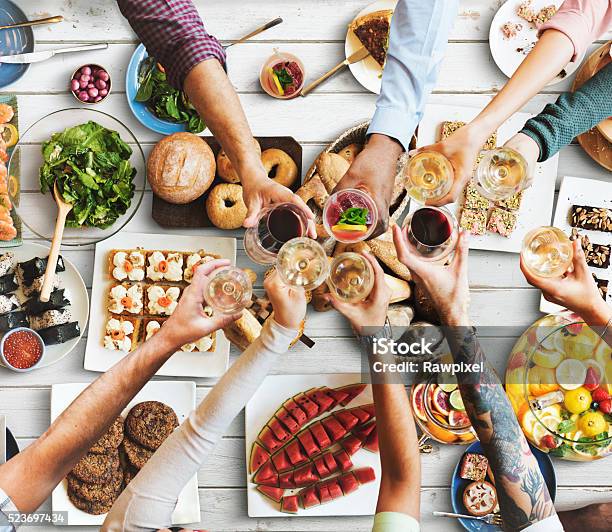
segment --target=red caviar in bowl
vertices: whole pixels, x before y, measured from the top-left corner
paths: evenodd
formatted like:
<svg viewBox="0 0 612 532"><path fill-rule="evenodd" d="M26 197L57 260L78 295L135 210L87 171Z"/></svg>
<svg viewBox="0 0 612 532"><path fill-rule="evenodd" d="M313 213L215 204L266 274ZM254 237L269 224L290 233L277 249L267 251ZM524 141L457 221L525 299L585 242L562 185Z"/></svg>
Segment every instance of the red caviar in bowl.
<svg viewBox="0 0 612 532"><path fill-rule="evenodd" d="M8 335L4 342L3 349L3 354L6 362L16 369L27 369L32 367L39 361L43 354L43 347L39 338L32 331L26 330L19 330L12 333L8 333Z"/></svg>

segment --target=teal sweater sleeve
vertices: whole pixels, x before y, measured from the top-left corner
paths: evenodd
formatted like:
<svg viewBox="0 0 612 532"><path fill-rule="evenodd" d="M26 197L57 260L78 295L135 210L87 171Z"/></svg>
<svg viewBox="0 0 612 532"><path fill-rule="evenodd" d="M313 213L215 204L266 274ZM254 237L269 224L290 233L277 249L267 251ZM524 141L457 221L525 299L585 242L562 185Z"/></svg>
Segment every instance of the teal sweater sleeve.
<svg viewBox="0 0 612 532"><path fill-rule="evenodd" d="M610 63L584 84L575 92L568 92L561 94L554 104L548 104L540 114L527 121L521 132L529 136L539 145L540 150L539 163L547 160L568 144L577 136L590 129L603 120L612 115L612 63Z"/></svg>

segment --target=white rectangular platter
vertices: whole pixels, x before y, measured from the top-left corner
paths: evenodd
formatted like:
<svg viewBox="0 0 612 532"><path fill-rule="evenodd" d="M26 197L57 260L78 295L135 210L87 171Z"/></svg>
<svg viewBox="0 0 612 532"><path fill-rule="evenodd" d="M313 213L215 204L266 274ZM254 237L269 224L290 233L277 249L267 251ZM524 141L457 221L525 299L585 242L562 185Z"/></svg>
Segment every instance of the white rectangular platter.
<svg viewBox="0 0 612 532"><path fill-rule="evenodd" d="M534 174L533 184L524 193L515 229L508 239L496 233L488 232L483 235L470 235L470 248L515 253L520 253L522 241L526 233L534 227L550 224L552 214L558 162L558 154L545 162L537 164ZM441 126L444 121L462 121L468 123L472 121L481 110L477 108L430 104L425 109L423 117L418 127L417 146L422 147L439 141ZM523 127L524 123L533 115L526 113L516 113L497 129L497 145L501 146ZM462 199L447 206L459 221ZM419 205L411 200L410 211L415 210Z"/></svg>
<svg viewBox="0 0 612 532"><path fill-rule="evenodd" d="M181 424L195 407L196 397L196 387L194 382L162 381L156 381L147 383L122 412L124 418L132 407L143 401L158 401L163 402L173 408ZM63 480L54 490L52 494L52 512L67 512L67 523L63 522L62 525L95 525L100 526L104 521L106 514L100 515L90 515L76 508L69 500L67 490L67 481ZM200 522L200 509L197 476L194 476L184 488L180 495L172 517L173 525ZM51 397L51 424L88 385L88 383L52 384Z"/></svg>
<svg viewBox="0 0 612 532"><path fill-rule="evenodd" d="M572 229L569 220L572 205L582 205L586 206L612 208L612 182L608 182L584 178L565 176L561 184L554 217L553 225L562 230L570 237ZM581 235L587 235L592 244L612 245L612 234L600 231L594 231L577 228ZM590 267L590 271L599 279L610 280L607 298L608 304L612 304L611 289L612 291L612 265L606 269ZM564 309L560 306L545 300L542 295L540 305L540 310L545 313L555 313Z"/></svg>
<svg viewBox="0 0 612 532"><path fill-rule="evenodd" d="M297 514L283 513L279 511L280 504L274 502L257 491L256 487L247 471L247 483L248 513L249 517L302 517L325 516L373 515L375 512L380 482L381 471L379 455L365 450L361 450L350 457L355 468L371 466L377 475L375 481L362 486L354 492L324 504L305 509L300 508ZM247 404L245 410L246 465L248 469L250 451L253 443L261 429L286 400L300 392L316 387L326 386L333 388L361 382L361 374L325 374L323 375L283 375L267 377ZM349 408L373 402L371 386L369 384L364 391L346 406ZM335 407L335 411L343 407ZM293 490L294 494L300 490Z"/></svg>
<svg viewBox="0 0 612 532"><path fill-rule="evenodd" d="M107 293L112 282L108 274L108 255L112 249L131 249L139 247L149 250L163 249L189 252L202 249L228 259L234 264L236 259L236 240L231 238L196 236L183 236L121 232L113 237L96 244L91 299L91 313L89 331L84 359L84 368L91 371L104 372L125 356L124 352L105 349L102 344L107 318ZM222 331L216 331L216 346L214 351L205 353L180 351L173 355L160 369L156 374L161 376L218 377L226 371L228 365L230 345Z"/></svg>

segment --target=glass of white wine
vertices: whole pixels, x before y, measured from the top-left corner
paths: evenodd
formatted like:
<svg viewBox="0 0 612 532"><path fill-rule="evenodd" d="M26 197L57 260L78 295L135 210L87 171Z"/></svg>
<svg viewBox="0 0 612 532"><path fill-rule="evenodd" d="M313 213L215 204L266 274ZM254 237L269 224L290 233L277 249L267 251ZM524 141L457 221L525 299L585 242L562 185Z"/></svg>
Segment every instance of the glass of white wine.
<svg viewBox="0 0 612 532"><path fill-rule="evenodd" d="M374 284L374 271L371 265L365 257L357 253L350 252L342 253L335 257L331 263L329 276L327 280L327 284L333 297L344 302L352 303L364 300L369 295L373 288Z"/></svg>
<svg viewBox="0 0 612 532"><path fill-rule="evenodd" d="M283 245L277 254L276 269L284 283L291 286L302 287L306 290L313 290L322 284L325 280L329 273L329 263L328 258L322 246L314 240L306 237L298 237L290 240Z"/></svg>
<svg viewBox="0 0 612 532"><path fill-rule="evenodd" d="M525 266L533 275L550 278L555 277L559 277L566 273L571 265L573 260L573 249L572 244L567 235L562 231L556 227L544 226L532 230L526 234L522 246L521 255Z"/></svg>
<svg viewBox="0 0 612 532"><path fill-rule="evenodd" d="M251 301L252 291L252 284L249 277L242 269L235 267L226 267L218 269L214 272L204 292L204 298L206 302L214 311L226 314L233 314L241 311L248 306Z"/></svg>
<svg viewBox="0 0 612 532"><path fill-rule="evenodd" d="M522 155L514 149L503 147L484 152L474 174L474 185L483 196L493 201L498 201L507 199L525 188L528 180L528 164Z"/></svg>
<svg viewBox="0 0 612 532"><path fill-rule="evenodd" d="M410 159L404 169L405 186L409 196L419 203L424 204L429 200L436 200L441 198L449 192L452 186L454 174L452 166L449 160L441 153L434 151L424 151L417 154Z"/></svg>

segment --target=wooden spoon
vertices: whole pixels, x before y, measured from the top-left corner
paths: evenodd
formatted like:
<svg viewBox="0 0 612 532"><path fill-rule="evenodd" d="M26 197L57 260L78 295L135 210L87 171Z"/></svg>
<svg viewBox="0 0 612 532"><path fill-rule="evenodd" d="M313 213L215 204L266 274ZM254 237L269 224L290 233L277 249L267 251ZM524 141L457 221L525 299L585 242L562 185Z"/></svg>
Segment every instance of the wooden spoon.
<svg viewBox="0 0 612 532"><path fill-rule="evenodd" d="M53 195L58 207L58 213L53 237L43 283L40 294L40 301L45 302L49 301L51 292L53 287L53 283L60 249L67 216L72 209L73 205L64 201L59 191L57 181L54 182Z"/></svg>

